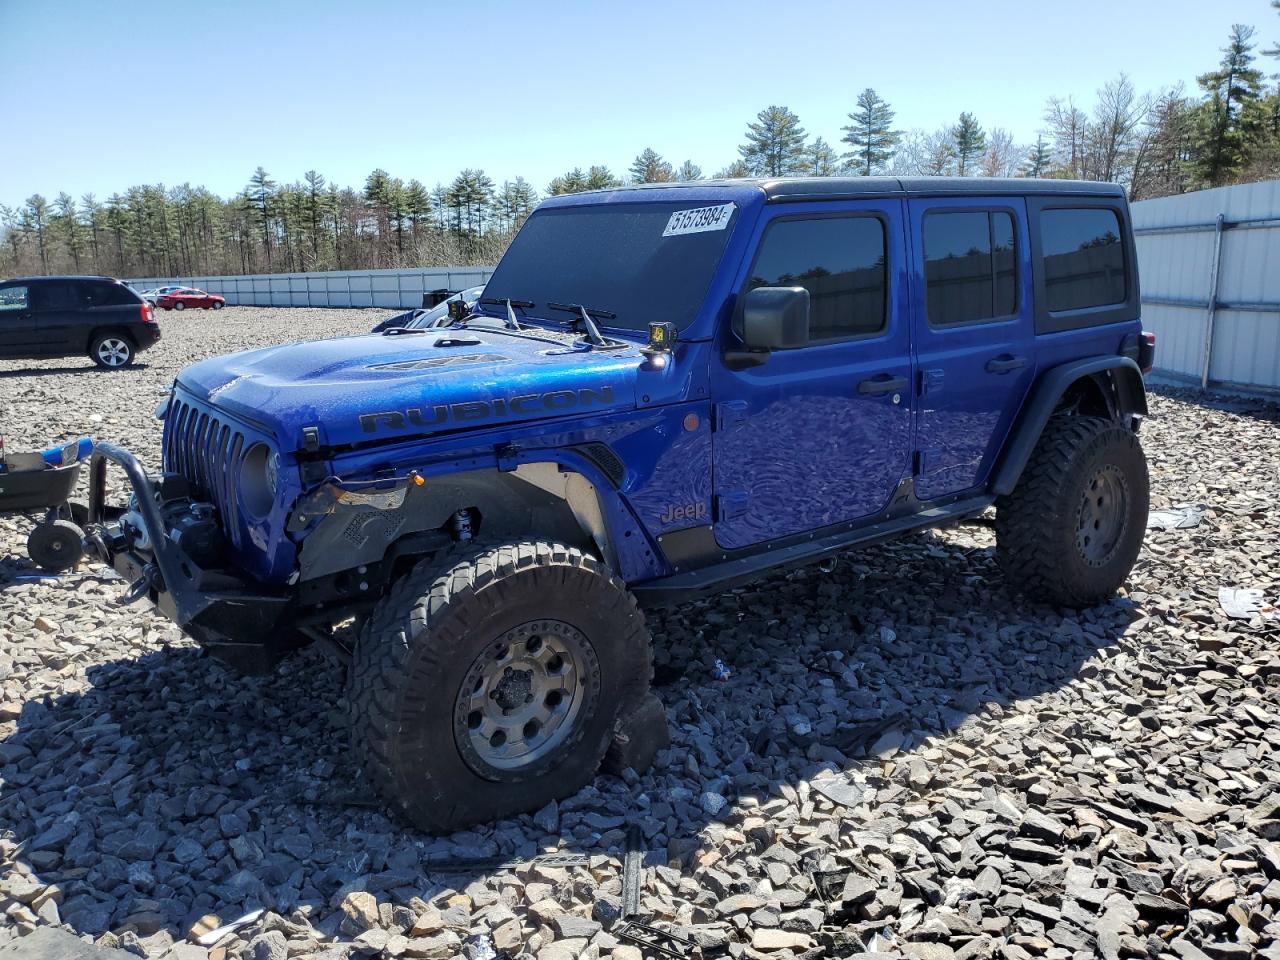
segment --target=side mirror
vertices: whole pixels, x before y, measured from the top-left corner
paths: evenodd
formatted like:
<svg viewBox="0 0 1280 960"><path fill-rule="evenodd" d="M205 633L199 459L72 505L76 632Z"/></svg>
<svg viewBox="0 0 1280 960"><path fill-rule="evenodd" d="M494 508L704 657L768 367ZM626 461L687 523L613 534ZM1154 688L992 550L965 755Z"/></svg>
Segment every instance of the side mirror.
<svg viewBox="0 0 1280 960"><path fill-rule="evenodd" d="M746 349L727 351L725 359L731 368L738 369L763 363L771 351L804 347L809 344L810 294L804 287L758 287L745 293L741 318L741 329L737 331Z"/></svg>

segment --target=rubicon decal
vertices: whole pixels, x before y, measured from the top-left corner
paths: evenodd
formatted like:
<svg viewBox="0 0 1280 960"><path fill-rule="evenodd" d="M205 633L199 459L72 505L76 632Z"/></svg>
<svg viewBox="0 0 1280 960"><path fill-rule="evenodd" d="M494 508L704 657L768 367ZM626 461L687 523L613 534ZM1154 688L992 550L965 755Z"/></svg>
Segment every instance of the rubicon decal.
<svg viewBox="0 0 1280 960"><path fill-rule="evenodd" d="M607 405L613 403L613 387L607 386L597 389L562 390L489 400L478 400L411 408L401 411L387 411L359 415L362 432L375 433L384 430L422 429L454 424L476 423L484 421L531 418L595 406Z"/></svg>

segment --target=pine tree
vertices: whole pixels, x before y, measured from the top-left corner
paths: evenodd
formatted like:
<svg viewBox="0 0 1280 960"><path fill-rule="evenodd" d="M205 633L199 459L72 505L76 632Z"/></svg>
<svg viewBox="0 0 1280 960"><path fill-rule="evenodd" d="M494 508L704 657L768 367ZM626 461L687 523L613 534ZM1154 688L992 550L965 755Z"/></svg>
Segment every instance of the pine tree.
<svg viewBox="0 0 1280 960"><path fill-rule="evenodd" d="M270 271L272 256L271 227L272 210L276 185L262 166L258 166L251 178L246 190L246 196L254 206L261 228L267 267Z"/></svg>
<svg viewBox="0 0 1280 960"><path fill-rule="evenodd" d="M842 171L843 167L833 148L820 136L806 147L804 158L804 171L807 175L824 177L837 175Z"/></svg>
<svg viewBox="0 0 1280 960"><path fill-rule="evenodd" d="M317 269L321 261L320 244L322 234L325 230L326 212L328 197L325 191L326 178L315 170L309 170L304 173L304 180L306 184L306 214L308 222L312 252L312 269Z"/></svg>
<svg viewBox="0 0 1280 960"><path fill-rule="evenodd" d="M773 177L795 175L804 172L806 132L800 125L798 116L785 107L772 105L757 114L756 122L747 124L746 143L738 148L740 156L752 174Z"/></svg>
<svg viewBox="0 0 1280 960"><path fill-rule="evenodd" d="M616 188L622 185L621 180L614 176L607 166L601 165L592 165L587 172L586 181L588 190L598 190Z"/></svg>
<svg viewBox="0 0 1280 960"><path fill-rule="evenodd" d="M703 176L702 168L690 160L686 160L676 171L675 179L680 182L688 182L701 180Z"/></svg>
<svg viewBox="0 0 1280 960"><path fill-rule="evenodd" d="M81 222L88 233L91 257L96 271L101 271L101 259L100 240L103 209L93 193L89 192L82 195L81 202Z"/></svg>
<svg viewBox="0 0 1280 960"><path fill-rule="evenodd" d="M405 189L405 206L410 225L411 237L416 243L420 228L430 221L431 211L431 199L424 185L416 179L411 179Z"/></svg>
<svg viewBox="0 0 1280 960"><path fill-rule="evenodd" d="M669 182L676 178L671 164L663 159L659 154L647 146L634 160L629 169L633 183L650 183Z"/></svg>
<svg viewBox="0 0 1280 960"><path fill-rule="evenodd" d="M958 176L967 176L974 160L982 155L986 148L986 136L973 114L963 111L957 124L952 131Z"/></svg>
<svg viewBox="0 0 1280 960"><path fill-rule="evenodd" d="M591 188L587 186L587 178L579 166L562 175L556 177L548 184L547 191L548 195L553 196L583 192Z"/></svg>
<svg viewBox="0 0 1280 960"><path fill-rule="evenodd" d="M1023 165L1023 171L1025 176L1033 178L1041 178L1047 173L1051 159L1051 154L1042 134L1038 134L1036 143L1032 148Z"/></svg>
<svg viewBox="0 0 1280 960"><path fill-rule="evenodd" d="M23 273L20 267L22 247L21 216L20 211L14 208L0 204L0 229L3 233L5 241L10 245L10 267L3 272L11 275Z"/></svg>
<svg viewBox="0 0 1280 960"><path fill-rule="evenodd" d="M716 179L739 179L749 177L753 175L752 167L743 159L734 160L729 166L714 174Z"/></svg>
<svg viewBox="0 0 1280 960"><path fill-rule="evenodd" d="M54 211L49 223L60 237L63 244L70 255L75 272L82 272L81 259L83 235L78 216L78 212L74 198L62 191L54 201Z"/></svg>
<svg viewBox="0 0 1280 960"><path fill-rule="evenodd" d="M852 166L859 175L868 176L879 172L891 159L900 134L891 128L895 114L888 102L883 99L871 88L867 88L856 99L857 110L847 115L852 124L842 128L846 134L841 140L854 148L845 154L845 158L853 161Z"/></svg>
<svg viewBox="0 0 1280 960"><path fill-rule="evenodd" d="M46 241L46 230L48 226L49 210L47 201L41 194L34 194L26 200L26 209L27 221L36 235L42 273L49 273L48 251Z"/></svg>
<svg viewBox="0 0 1280 960"><path fill-rule="evenodd" d="M1255 32L1252 27L1236 23L1232 28L1227 47L1221 49L1224 55L1218 70L1201 75L1196 81L1210 98L1201 108L1200 139L1200 175L1208 186L1217 186L1227 182L1244 165L1245 147L1241 116L1246 107L1257 102L1261 93L1262 72L1252 66L1254 45L1251 41Z"/></svg>

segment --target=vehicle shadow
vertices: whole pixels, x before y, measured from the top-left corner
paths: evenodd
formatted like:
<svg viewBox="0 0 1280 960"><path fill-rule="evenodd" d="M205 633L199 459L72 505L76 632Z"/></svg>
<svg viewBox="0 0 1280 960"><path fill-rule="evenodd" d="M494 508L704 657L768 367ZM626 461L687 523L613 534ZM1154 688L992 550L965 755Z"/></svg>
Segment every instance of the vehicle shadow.
<svg viewBox="0 0 1280 960"><path fill-rule="evenodd" d="M937 785L914 755L923 740L945 736L970 718L1060 688L1077 676L1085 662L1120 637L1137 614L1126 599L1076 614L1009 600L979 532L974 539L930 534L844 557L834 570L807 568L707 599L647 615L657 648L656 684L666 706L674 744L640 777L603 778L559 804L558 815L525 815L444 837L429 837L391 818L363 784L348 751L341 671L314 649L301 652L268 678L236 678L195 648L185 645L92 666L84 692L25 704L12 732L0 742L0 834L17 842L10 859L63 893L60 918L80 933L186 934L195 919L210 913L225 923L261 907L286 917L297 907L310 907L310 923L323 934L348 940L357 932L339 906L353 889L370 892L394 927L409 927L422 903L460 891L498 871L464 863L478 857L526 859L547 851L613 856L590 877L579 867L555 883L587 884L591 895L616 896L627 822L639 824L651 864L669 864L701 880L699 852L717 847L717 824L740 822L747 797L796 799L795 788L817 776L863 786L892 786L920 794ZM868 755L873 744L884 754L900 748L896 768ZM819 853L806 852L800 867L815 867ZM441 857L464 861L444 870ZM718 660L730 675L717 682Z"/></svg>
<svg viewBox="0 0 1280 960"><path fill-rule="evenodd" d="M0 379L72 374L76 373L117 374L120 370L102 368L91 362L80 365L70 366L36 366L13 369L0 369ZM124 370L132 371L148 369L148 364L135 361Z"/></svg>

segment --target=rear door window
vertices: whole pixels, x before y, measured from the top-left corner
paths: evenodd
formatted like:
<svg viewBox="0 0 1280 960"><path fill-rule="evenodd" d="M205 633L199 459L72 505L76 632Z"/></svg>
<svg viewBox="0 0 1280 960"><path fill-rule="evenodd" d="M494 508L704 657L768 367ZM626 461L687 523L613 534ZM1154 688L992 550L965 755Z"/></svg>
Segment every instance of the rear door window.
<svg viewBox="0 0 1280 960"><path fill-rule="evenodd" d="M1126 301L1128 282L1121 225L1115 211L1106 207L1044 209L1040 215L1040 235L1044 264L1046 306L1050 313L1112 305Z"/></svg>
<svg viewBox="0 0 1280 960"><path fill-rule="evenodd" d="M1011 214L1005 211L966 210L927 213L923 221L923 240L928 318L931 326L940 327L1008 318L1017 310L1017 265L1014 222Z"/></svg>
<svg viewBox="0 0 1280 960"><path fill-rule="evenodd" d="M784 219L773 222L765 233L748 287L775 286L802 286L810 293L810 338L815 342L865 336L881 332L886 327L887 307L886 227L879 218L868 216L844 216L809 219Z"/></svg>
<svg viewBox="0 0 1280 960"><path fill-rule="evenodd" d="M32 290L32 297L33 305L36 310L53 311L74 310L81 306L77 293L75 284L67 282L38 283Z"/></svg>

